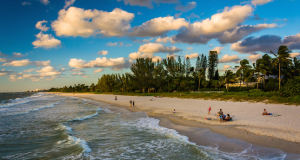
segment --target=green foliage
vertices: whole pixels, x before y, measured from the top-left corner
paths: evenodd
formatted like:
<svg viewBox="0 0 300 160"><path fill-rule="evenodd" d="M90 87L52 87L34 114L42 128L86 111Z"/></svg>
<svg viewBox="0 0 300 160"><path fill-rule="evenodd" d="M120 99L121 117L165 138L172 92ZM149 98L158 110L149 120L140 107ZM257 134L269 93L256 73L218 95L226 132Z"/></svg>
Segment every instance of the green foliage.
<svg viewBox="0 0 300 160"><path fill-rule="evenodd" d="M300 77L295 77L295 79L289 79L287 83L285 85L282 90L283 92L283 96L289 97L292 96L298 96L300 93Z"/></svg>
<svg viewBox="0 0 300 160"><path fill-rule="evenodd" d="M217 67L218 63L218 55L217 51L211 51L209 52L208 65L208 77L209 81L213 80L215 75L215 71Z"/></svg>
<svg viewBox="0 0 300 160"><path fill-rule="evenodd" d="M249 92L265 92L261 89L251 89L253 90L249 90Z"/></svg>

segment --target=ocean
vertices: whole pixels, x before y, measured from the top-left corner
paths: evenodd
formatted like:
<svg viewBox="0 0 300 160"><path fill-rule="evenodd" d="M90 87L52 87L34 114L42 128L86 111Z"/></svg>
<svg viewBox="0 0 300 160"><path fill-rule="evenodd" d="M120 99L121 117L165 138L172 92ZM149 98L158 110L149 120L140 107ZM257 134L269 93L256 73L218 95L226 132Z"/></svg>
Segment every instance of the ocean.
<svg viewBox="0 0 300 160"><path fill-rule="evenodd" d="M188 137L181 135L175 130L166 128L159 126L159 120L154 118L149 117L143 112L130 112L120 108L103 103L90 100L45 93L0 93L0 159L14 160L31 159L56 159L60 160L77 159L87 160L98 159L186 159L287 159L287 154L279 150L273 150L267 153L255 152L251 146L243 151L238 153L228 153L220 151L217 147L203 146L199 146L194 143L189 141ZM256 147L257 150L261 149Z"/></svg>

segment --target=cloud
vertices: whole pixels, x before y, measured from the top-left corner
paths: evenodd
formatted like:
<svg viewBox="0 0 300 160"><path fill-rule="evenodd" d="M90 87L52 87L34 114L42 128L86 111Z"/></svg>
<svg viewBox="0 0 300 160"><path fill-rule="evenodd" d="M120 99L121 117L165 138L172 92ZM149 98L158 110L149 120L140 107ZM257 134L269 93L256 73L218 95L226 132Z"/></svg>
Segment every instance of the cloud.
<svg viewBox="0 0 300 160"><path fill-rule="evenodd" d="M200 55L197 53L192 53L194 54L186 55L185 54L185 58L189 57L189 59L193 59L198 57Z"/></svg>
<svg viewBox="0 0 300 160"><path fill-rule="evenodd" d="M7 59L3 58L0 58L0 62L7 62Z"/></svg>
<svg viewBox="0 0 300 160"><path fill-rule="evenodd" d="M147 53L135 52L130 54L129 53L129 57L133 60L135 60L139 58L152 58L153 63L154 62L157 62L158 60L161 61L162 59L162 58L158 56L154 56L154 54L152 53Z"/></svg>
<svg viewBox="0 0 300 160"><path fill-rule="evenodd" d="M158 43L147 43L149 44L145 44L140 46L138 51L142 53L175 53L183 50L181 50L181 49L174 46L172 47L168 47Z"/></svg>
<svg viewBox="0 0 300 160"><path fill-rule="evenodd" d="M7 70L4 69L0 70L0 76L4 76L12 74L14 72L11 70Z"/></svg>
<svg viewBox="0 0 300 160"><path fill-rule="evenodd" d="M28 53L25 55L24 55L20 53L16 53L14 52L12 53L14 58L19 58L24 57L28 55Z"/></svg>
<svg viewBox="0 0 300 160"><path fill-rule="evenodd" d="M105 45L110 46L115 46L119 44L117 42L113 43L109 42Z"/></svg>
<svg viewBox="0 0 300 160"><path fill-rule="evenodd" d="M121 42L117 43L119 42L111 43L113 42L108 42L106 45L111 47L119 45L119 47L124 46L128 47L131 46L132 46L132 44L128 44L124 45L124 42Z"/></svg>
<svg viewBox="0 0 300 160"><path fill-rule="evenodd" d="M192 50L193 50L193 47L188 47L185 49Z"/></svg>
<svg viewBox="0 0 300 160"><path fill-rule="evenodd" d="M43 77L46 76L52 76L59 75L62 73L60 72L59 72L54 68L52 66L48 66L44 67L40 70L35 71L41 73L38 75Z"/></svg>
<svg viewBox="0 0 300 160"><path fill-rule="evenodd" d="M168 58L174 57L175 58L179 56L180 55L176 55L175 53L173 54L168 54L167 57Z"/></svg>
<svg viewBox="0 0 300 160"><path fill-rule="evenodd" d="M235 29L223 32L218 38L218 41L222 44L229 43L233 43L238 41L250 34L257 32L264 29L273 28L277 27L277 25L275 24L259 24L254 26L252 25L245 25L236 27Z"/></svg>
<svg viewBox="0 0 300 160"><path fill-rule="evenodd" d="M29 69L22 71L25 72L29 73L34 71L36 69Z"/></svg>
<svg viewBox="0 0 300 160"><path fill-rule="evenodd" d="M0 76L4 76L8 73L2 73L0 70Z"/></svg>
<svg viewBox="0 0 300 160"><path fill-rule="evenodd" d="M103 50L101 51L100 51L96 54L101 55L105 55L109 52L104 50Z"/></svg>
<svg viewBox="0 0 300 160"><path fill-rule="evenodd" d="M61 45L61 41L56 39L50 34L44 34L41 32L35 36L38 38L33 42L32 43L35 47L33 48L43 48L47 49L52 48L56 48L56 47Z"/></svg>
<svg viewBox="0 0 300 160"><path fill-rule="evenodd" d="M230 55L232 56L225 54L227 55L224 55L219 61L219 63L236 62L240 60L240 58L236 55Z"/></svg>
<svg viewBox="0 0 300 160"><path fill-rule="evenodd" d="M218 38L219 37L221 33L234 29L241 23L245 21L252 13L254 9L249 5L245 5L243 6L234 6L230 8L229 7L225 7L225 9L221 12L214 15L212 15L210 19L208 17L207 19L190 24L188 27L180 29L178 34L172 37L174 41L192 44L195 43L200 43L205 44L210 40L214 38Z"/></svg>
<svg viewBox="0 0 300 160"><path fill-rule="evenodd" d="M70 59L69 64L70 67L79 68L86 68L103 67L124 67L126 65L126 61L125 61L124 57L116 58L112 58L108 59L105 57L101 58L96 58L96 60L94 60L87 62L85 60L79 59Z"/></svg>
<svg viewBox="0 0 300 160"><path fill-rule="evenodd" d="M199 19L201 17L195 14L196 13L191 13L190 16L186 16L187 19L198 18Z"/></svg>
<svg viewBox="0 0 300 160"><path fill-rule="evenodd" d="M153 3L157 4L162 3L178 3L178 0L123 0L124 1L125 6L126 5L130 4L128 5L137 6L146 7L152 9L153 7L152 3L153 5ZM123 1L121 0L119 0L117 1Z"/></svg>
<svg viewBox="0 0 300 160"><path fill-rule="evenodd" d="M220 54L222 49L225 47L215 47L215 48L210 51L217 51L218 54Z"/></svg>
<svg viewBox="0 0 300 160"><path fill-rule="evenodd" d="M173 41L174 40L170 37L162 37L164 38L158 37L160 38L157 38L155 42L162 43L167 44L165 43L171 42L173 44L177 42Z"/></svg>
<svg viewBox="0 0 300 160"><path fill-rule="evenodd" d="M252 0L251 2L254 6L261 5L274 1L272 0Z"/></svg>
<svg viewBox="0 0 300 160"><path fill-rule="evenodd" d="M29 2L23 1L25 2L22 2L23 7L25 5L31 5L31 3Z"/></svg>
<svg viewBox="0 0 300 160"><path fill-rule="evenodd" d="M50 3L49 0L40 0L41 3L45 5L48 5Z"/></svg>
<svg viewBox="0 0 300 160"><path fill-rule="evenodd" d="M44 23L48 23L48 21L44 20L42 21L38 21L35 26L36 28L42 31L48 31L49 27L45 27L47 26L42 24Z"/></svg>
<svg viewBox="0 0 300 160"><path fill-rule="evenodd" d="M265 35L258 37L249 37L241 41L234 43L231 45L231 49L240 53L253 53L259 51L267 53L270 53L270 50L274 50L273 51L277 50L280 45L286 45L289 49L293 50L294 49L300 49L300 33L297 33L299 34L284 37L283 40L280 36L274 35Z"/></svg>
<svg viewBox="0 0 300 160"><path fill-rule="evenodd" d="M251 55L247 57L249 61L255 61L263 56L260 54L253 54L255 55Z"/></svg>
<svg viewBox="0 0 300 160"><path fill-rule="evenodd" d="M223 67L224 69L228 69L232 67L229 65L224 65Z"/></svg>
<svg viewBox="0 0 300 160"><path fill-rule="evenodd" d="M94 74L99 73L103 71L103 69L98 69L94 71Z"/></svg>
<svg viewBox="0 0 300 160"><path fill-rule="evenodd" d="M0 56L5 57L7 57L9 55L2 53L0 50Z"/></svg>
<svg viewBox="0 0 300 160"><path fill-rule="evenodd" d="M185 26L186 27L188 26L188 22L183 18L179 18L175 19L173 16L169 16L167 17L161 17L155 18L143 23L142 25L138 26L132 28L130 33L129 34L130 36L145 37L152 36L150 37L160 36L164 34L169 31L173 30L177 30L180 28Z"/></svg>
<svg viewBox="0 0 300 160"><path fill-rule="evenodd" d="M184 6L180 4L175 7L175 11L176 10L183 12L187 12L193 9L197 6L197 3L195 2L188 2L186 6Z"/></svg>
<svg viewBox="0 0 300 160"><path fill-rule="evenodd" d="M139 12L136 13L139 15L143 15L143 13Z"/></svg>
<svg viewBox="0 0 300 160"><path fill-rule="evenodd" d="M132 41L140 43L150 43L150 40L151 42L154 38L145 39L139 40L141 39L131 38Z"/></svg>
<svg viewBox="0 0 300 160"><path fill-rule="evenodd" d="M64 9L65 9L74 4L75 0L65 0L65 4Z"/></svg>
<svg viewBox="0 0 300 160"><path fill-rule="evenodd" d="M1 66L14 66L12 67L21 66L33 65L40 66L46 66L50 65L50 60L48 61L30 61L27 59L23 59L25 60L21 60L13 61L9 63L5 63Z"/></svg>
<svg viewBox="0 0 300 160"><path fill-rule="evenodd" d="M290 57L294 58L295 57L299 57L300 55L300 53L298 52L294 53L290 53Z"/></svg>
<svg viewBox="0 0 300 160"><path fill-rule="evenodd" d="M124 36L128 31L131 27L129 22L134 18L134 14L121 10L123 9L115 8L112 12L100 11L95 9L93 10L86 10L79 8L71 7L66 10L63 9L59 11L59 15L58 19L54 21L51 25L57 36L71 36L75 37L79 36L84 37L89 37L93 35L101 35L109 37L112 36Z"/></svg>
<svg viewBox="0 0 300 160"><path fill-rule="evenodd" d="M182 14L183 13L176 13L175 16L175 18L179 18Z"/></svg>

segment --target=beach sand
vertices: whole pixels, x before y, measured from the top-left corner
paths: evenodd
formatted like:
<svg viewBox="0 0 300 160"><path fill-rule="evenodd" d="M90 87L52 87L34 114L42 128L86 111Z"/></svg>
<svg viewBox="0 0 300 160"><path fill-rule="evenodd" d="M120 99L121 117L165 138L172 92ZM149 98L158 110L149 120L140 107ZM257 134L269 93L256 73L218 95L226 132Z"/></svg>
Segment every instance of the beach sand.
<svg viewBox="0 0 300 160"><path fill-rule="evenodd" d="M156 117L161 120L160 125L168 128L177 130L180 134L188 136L191 141L198 144L205 142L199 139L197 132L191 132L184 128L184 126L194 127L207 128L214 132L219 133L229 138L234 138L242 140L249 143L266 147L276 148L289 153L300 154L300 129L299 125L300 119L298 115L300 112L300 107L280 104L269 104L259 103L220 101L196 99L165 98L153 98L153 102L149 100L153 97L145 96L124 96L118 95L115 101L115 95L91 94L75 94L59 93L62 95L78 97L90 99L107 103L126 108L132 111L143 111L152 117ZM220 122L214 114L219 111L219 108L223 110L224 114L234 115L232 122ZM282 115L277 117L271 116L262 116L263 108L274 115ZM136 105L133 107L129 107L130 103L128 102L133 99ZM211 114L208 115L207 107L212 107ZM177 110L175 114L173 114L173 109ZM212 118L212 120L207 120L204 118Z"/></svg>

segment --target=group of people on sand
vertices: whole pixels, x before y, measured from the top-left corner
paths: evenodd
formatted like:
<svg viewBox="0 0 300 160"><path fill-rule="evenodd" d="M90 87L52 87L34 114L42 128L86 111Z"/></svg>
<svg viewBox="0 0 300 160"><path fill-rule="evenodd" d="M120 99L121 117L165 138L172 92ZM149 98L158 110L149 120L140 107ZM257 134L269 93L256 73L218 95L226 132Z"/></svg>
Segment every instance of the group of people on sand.
<svg viewBox="0 0 300 160"><path fill-rule="evenodd" d="M153 96L156 98L163 98L162 94L161 96ZM150 101L153 101L155 99L151 98Z"/></svg>
<svg viewBox="0 0 300 160"><path fill-rule="evenodd" d="M135 102L131 100L129 101L130 103L130 107L134 107L134 104Z"/></svg>

